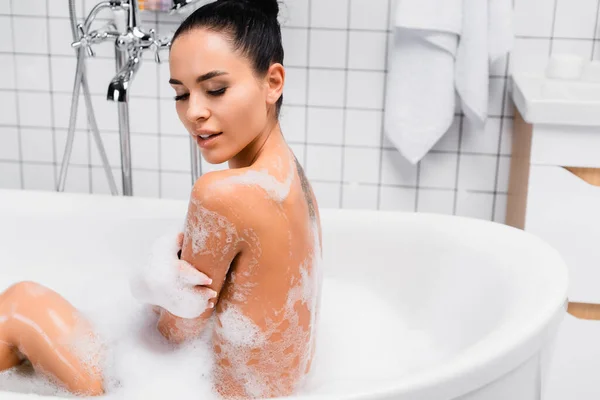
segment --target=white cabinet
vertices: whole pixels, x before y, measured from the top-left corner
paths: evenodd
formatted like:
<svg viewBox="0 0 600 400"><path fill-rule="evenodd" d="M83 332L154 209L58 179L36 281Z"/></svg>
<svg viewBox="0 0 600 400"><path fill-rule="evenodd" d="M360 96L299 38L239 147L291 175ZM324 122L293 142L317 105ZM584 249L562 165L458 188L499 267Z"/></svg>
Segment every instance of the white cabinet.
<svg viewBox="0 0 600 400"><path fill-rule="evenodd" d="M516 109L513 139L513 151L507 210L507 224L523 229L540 237L559 251L570 268L569 302L600 304L600 127L527 123ZM564 321L555 343L555 350L547 378L543 400L559 400L572 399L585 400L600 399L600 321L583 320L569 315Z"/></svg>

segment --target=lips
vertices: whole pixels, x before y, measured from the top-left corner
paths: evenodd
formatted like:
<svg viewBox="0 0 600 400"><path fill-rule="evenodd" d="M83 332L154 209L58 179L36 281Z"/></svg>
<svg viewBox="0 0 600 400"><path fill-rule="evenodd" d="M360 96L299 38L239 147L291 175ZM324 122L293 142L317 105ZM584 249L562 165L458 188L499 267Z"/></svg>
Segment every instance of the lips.
<svg viewBox="0 0 600 400"><path fill-rule="evenodd" d="M217 133L213 134L209 134L203 135L199 135L200 138L204 140L209 139L211 137L219 135L221 133Z"/></svg>
<svg viewBox="0 0 600 400"><path fill-rule="evenodd" d="M218 137L222 135L222 132L218 133L205 133L203 132L202 134L198 134L196 137L196 141L199 146L203 148L210 146Z"/></svg>

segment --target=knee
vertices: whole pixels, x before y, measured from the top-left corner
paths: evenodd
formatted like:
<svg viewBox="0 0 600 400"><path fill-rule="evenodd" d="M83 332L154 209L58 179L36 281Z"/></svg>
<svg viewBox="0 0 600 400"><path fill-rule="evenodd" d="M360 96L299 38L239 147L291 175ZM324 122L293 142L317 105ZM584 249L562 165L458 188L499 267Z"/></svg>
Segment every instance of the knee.
<svg viewBox="0 0 600 400"><path fill-rule="evenodd" d="M12 285L5 291L3 295L8 297L23 298L29 298L38 297L48 292L49 289L35 282L29 281L22 281L16 283Z"/></svg>

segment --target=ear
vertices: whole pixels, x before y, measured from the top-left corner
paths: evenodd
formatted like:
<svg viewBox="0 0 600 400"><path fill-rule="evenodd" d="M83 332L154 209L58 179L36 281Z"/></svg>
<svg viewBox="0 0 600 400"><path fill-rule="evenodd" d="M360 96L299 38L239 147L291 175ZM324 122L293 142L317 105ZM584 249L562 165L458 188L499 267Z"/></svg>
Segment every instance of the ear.
<svg viewBox="0 0 600 400"><path fill-rule="evenodd" d="M270 67L266 74L267 96L266 100L268 105L275 105L281 96L283 91L285 80L285 70L283 66L279 63L273 63Z"/></svg>

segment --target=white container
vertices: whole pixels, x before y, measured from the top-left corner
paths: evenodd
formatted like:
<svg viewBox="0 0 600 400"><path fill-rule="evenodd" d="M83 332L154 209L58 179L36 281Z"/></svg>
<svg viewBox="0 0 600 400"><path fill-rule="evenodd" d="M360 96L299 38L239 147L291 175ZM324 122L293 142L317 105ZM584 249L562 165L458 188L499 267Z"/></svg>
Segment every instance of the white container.
<svg viewBox="0 0 600 400"><path fill-rule="evenodd" d="M585 60L580 56L572 54L563 54L559 53L551 56L546 68L546 77L553 79L579 79L582 74L583 68L585 64Z"/></svg>
<svg viewBox="0 0 600 400"><path fill-rule="evenodd" d="M448 400L539 400L547 370L552 340L565 313L565 303L568 284L566 265L556 251L538 238L520 230L491 222L452 216L391 212L334 210L322 210L323 243L325 275L358 283L379 293L407 323L431 334L435 348L447 355L444 360L413 375L383 382L362 382L361 390L318 396L302 396L295 399ZM89 288L91 295L99 283L111 279L114 291L127 290L127 284L121 284L128 268L144 257L153 240L168 227L179 226L187 210L186 202L147 199L12 191L0 191L0 277L5 280L34 279L66 294L79 284ZM32 396L0 392L2 400L24 399ZM164 382L164 393L156 393L156 398L169 398L169 382ZM368 316L356 315L357 323L368 323Z"/></svg>
<svg viewBox="0 0 600 400"><path fill-rule="evenodd" d="M595 60L586 64L583 69L581 80L589 82L600 83L600 61Z"/></svg>

